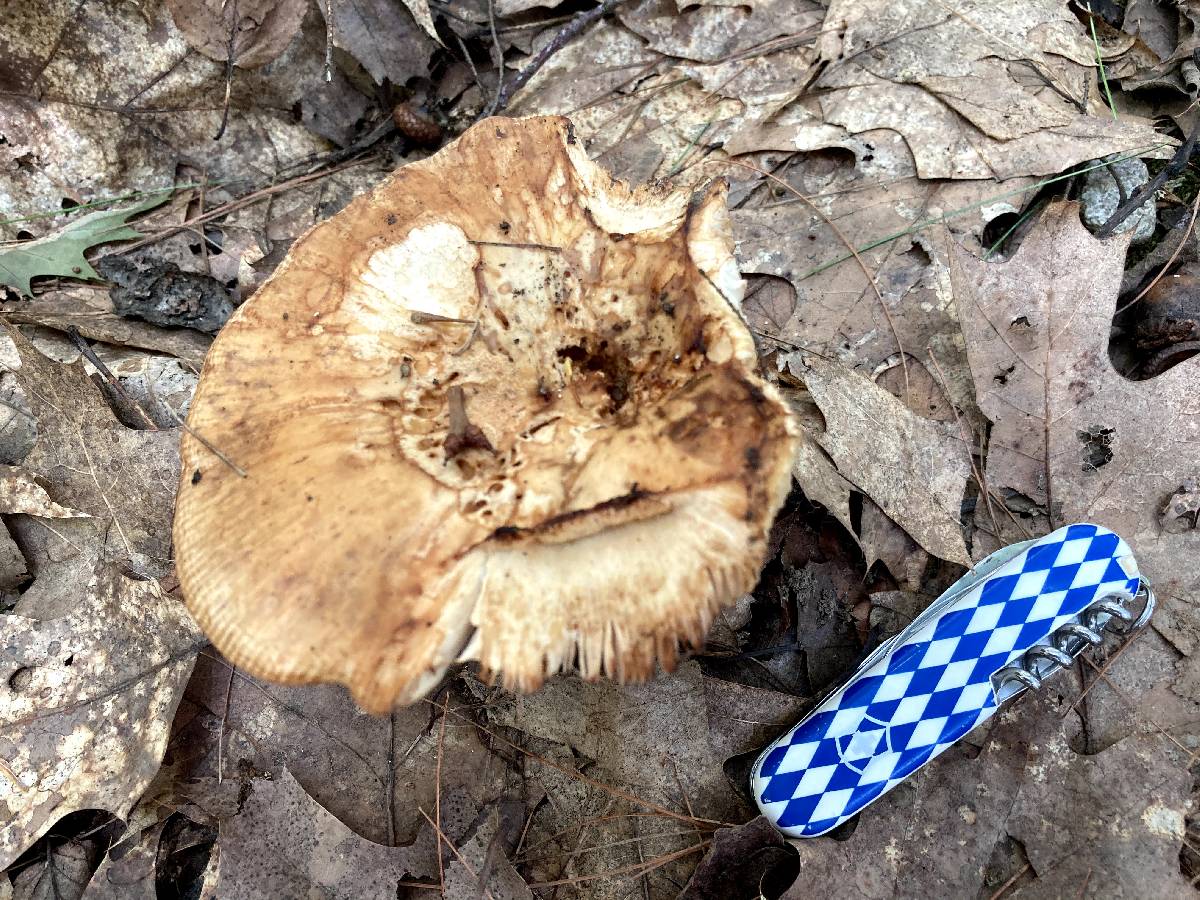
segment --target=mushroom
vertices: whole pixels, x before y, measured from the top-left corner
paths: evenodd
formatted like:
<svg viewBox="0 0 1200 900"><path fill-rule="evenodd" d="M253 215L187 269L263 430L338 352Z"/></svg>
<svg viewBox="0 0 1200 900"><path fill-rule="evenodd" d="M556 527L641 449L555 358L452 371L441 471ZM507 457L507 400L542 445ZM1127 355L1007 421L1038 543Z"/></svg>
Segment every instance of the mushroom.
<svg viewBox="0 0 1200 900"><path fill-rule="evenodd" d="M631 189L591 162L564 118L488 119L428 160L409 165L298 240L275 273L223 328L208 355L190 412L174 535L178 573L190 609L216 646L234 663L263 678L286 682L342 682L363 708L377 713L421 697L455 660L477 659L483 672L518 690L534 690L548 674L574 667L586 678L644 679L701 640L716 613L752 587L764 559L770 523L786 495L796 433L784 401L756 373L756 348L738 309L744 288L734 258L723 182L692 196L659 188Z"/></svg>

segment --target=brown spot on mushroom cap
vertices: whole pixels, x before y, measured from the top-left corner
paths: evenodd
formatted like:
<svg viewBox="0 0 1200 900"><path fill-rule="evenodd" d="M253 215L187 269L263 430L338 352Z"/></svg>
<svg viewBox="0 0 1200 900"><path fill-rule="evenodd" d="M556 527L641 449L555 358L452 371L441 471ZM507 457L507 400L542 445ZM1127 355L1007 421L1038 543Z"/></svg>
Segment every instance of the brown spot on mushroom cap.
<svg viewBox="0 0 1200 900"><path fill-rule="evenodd" d="M585 677L644 678L701 639L716 612L752 587L765 552L767 529L787 490L795 433L784 402L756 375L754 343L738 311L742 291L720 182L694 198L660 189L629 189L589 161L562 118L484 122L430 159L408 166L300 239L271 279L235 314L211 348L191 410L190 427L248 473L244 479L188 434L183 441L183 472L204 466L203 486L182 486L174 529L178 572L190 608L217 647L235 663L262 677L291 682L341 681L372 712L420 697L456 658L470 658L514 688L534 689L546 675L575 665Z"/></svg>

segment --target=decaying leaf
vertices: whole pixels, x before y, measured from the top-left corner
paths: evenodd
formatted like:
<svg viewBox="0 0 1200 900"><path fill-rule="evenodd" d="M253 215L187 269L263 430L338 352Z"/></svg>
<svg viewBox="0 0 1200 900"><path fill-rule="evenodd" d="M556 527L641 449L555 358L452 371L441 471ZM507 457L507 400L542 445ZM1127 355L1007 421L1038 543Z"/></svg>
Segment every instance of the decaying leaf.
<svg viewBox="0 0 1200 900"><path fill-rule="evenodd" d="M425 74L425 64L437 46L437 36L430 17L427 3L422 0L404 0L405 11L394 0L321 0L317 4L328 25L333 44L359 62L376 82L383 83L385 79L402 86L412 76Z"/></svg>
<svg viewBox="0 0 1200 900"><path fill-rule="evenodd" d="M819 46L828 65L816 85L822 119L856 133L884 127L904 134L922 178L987 178L1053 174L1074 164L1113 153L1148 152L1164 142L1147 121L1125 116L1116 121L1102 105L1092 43L1068 7L1053 0L1031 0L1016 4L973 3L954 8L938 0L903 0L881 7L870 0L837 0L827 13Z"/></svg>
<svg viewBox="0 0 1200 900"><path fill-rule="evenodd" d="M5 900L80 900L88 881L88 877L98 854L97 842L85 840L66 840L47 845L43 860L14 872L11 892ZM5 896L4 889L0 886L0 898Z"/></svg>
<svg viewBox="0 0 1200 900"><path fill-rule="evenodd" d="M437 682L452 659L472 659L520 689L534 689L547 674L576 666L583 676L639 680L701 640L715 613L751 588L763 560L769 524L787 492L794 428L782 399L758 374L754 342L737 308L744 287L733 260L723 190L717 183L699 194L627 187L587 159L567 120L546 117L483 122L429 160L410 166L299 241L274 277L223 329L208 357L188 423L246 471L244 479L191 437L184 441L184 478L175 525L177 569L192 611L229 659L271 680L345 682L365 709L380 711L417 698Z"/></svg>
<svg viewBox="0 0 1200 900"><path fill-rule="evenodd" d="M646 39L651 48L665 54L691 60L710 62L734 56L783 35L792 35L817 28L825 13L819 4L810 0L756 0L751 4L719 4L697 3L680 4L673 0L640 0L620 10L620 18L628 28Z"/></svg>
<svg viewBox="0 0 1200 900"><path fill-rule="evenodd" d="M165 4L37 4L7 7L0 21L0 79L8 89L0 98L0 228L3 238L13 238L23 229L38 235L57 222L46 214L61 212L63 199L80 203L170 187L176 180L207 181L206 209L258 185L276 181L285 168L329 149L328 140L349 141L368 101L335 65L330 83L325 81L325 27L315 8L305 20L300 34L269 67L233 70L226 135L219 141L212 140L222 122L227 66L192 51Z"/></svg>
<svg viewBox="0 0 1200 900"><path fill-rule="evenodd" d="M255 780L239 814L223 824L217 895L224 900L274 900L281 897L395 897L403 882L437 879L438 869L426 850L403 847L388 847L367 841L351 831L306 794L286 768L278 778Z"/></svg>
<svg viewBox="0 0 1200 900"><path fill-rule="evenodd" d="M0 249L0 284L7 285L28 296L32 296L31 280L37 277L59 276L68 278L99 279L98 275L83 255L85 250L100 244L139 237L141 233L126 224L130 217L160 205L170 197L162 192L129 207L90 213L72 222L59 232L43 238Z"/></svg>
<svg viewBox="0 0 1200 900"><path fill-rule="evenodd" d="M70 518L85 517L89 514L61 506L53 501L46 492L44 487L36 482L32 474L20 468L12 466L0 466L0 513L9 514L22 514L52 518Z"/></svg>
<svg viewBox="0 0 1200 900"><path fill-rule="evenodd" d="M16 590L28 580L28 565L24 555L12 537L6 525L0 532L0 592L11 592ZM0 597L0 601L8 605L13 601L11 597Z"/></svg>
<svg viewBox="0 0 1200 900"><path fill-rule="evenodd" d="M212 338L190 329L168 329L117 315L107 292L90 286L75 287L41 292L33 303L22 300L0 303L0 310L11 323L39 325L65 332L74 327L84 338L174 355L199 370Z"/></svg>
<svg viewBox="0 0 1200 900"><path fill-rule="evenodd" d="M233 65L248 69L264 65L280 55L297 34L309 5L309 0L166 0L175 23L192 47L211 59L223 62L231 59Z"/></svg>
<svg viewBox="0 0 1200 900"><path fill-rule="evenodd" d="M524 806L517 805L520 815L514 817L504 816L505 805L497 805L479 817L482 821L475 822L469 839L461 843L450 856L445 872L445 900L475 900L481 893L499 900L534 900L534 895L512 866L508 858L522 834Z"/></svg>
<svg viewBox="0 0 1200 900"><path fill-rule="evenodd" d="M777 893L796 874L794 856L785 839L765 817L761 816L739 827L718 829L713 836L713 848L700 864L680 895L678 900L747 900Z"/></svg>
<svg viewBox="0 0 1200 900"><path fill-rule="evenodd" d="M1169 59L1174 52L1179 42L1179 18L1175 9L1146 0L1129 0L1121 26L1123 32L1137 37L1157 57L1159 62Z"/></svg>
<svg viewBox="0 0 1200 900"><path fill-rule="evenodd" d="M839 474L868 497L930 553L948 561L970 566L960 522L960 505L970 473L970 458L958 432L951 426L919 417L887 391L837 363L793 354L787 364L794 375L801 377L824 418L824 430L812 435L834 463ZM814 496L830 496L828 473L817 480ZM848 508L831 510L848 521ZM794 470L802 479L808 470L806 466Z"/></svg>
<svg viewBox="0 0 1200 900"><path fill-rule="evenodd" d="M161 836L165 822L158 822L146 828L123 835L119 843L109 848L109 851L88 882L81 900L156 900L156 866Z"/></svg>
<svg viewBox="0 0 1200 900"><path fill-rule="evenodd" d="M642 38L617 24L602 19L553 56L514 99L511 108L521 114L569 114L578 136L591 157L621 178L637 184L668 178L679 188L699 186L720 173L694 164L729 137L730 125L738 121L739 102L706 89L701 82L683 76L670 66L670 60L648 48ZM554 37L548 31L533 41L535 53Z"/></svg>
<svg viewBox="0 0 1200 900"><path fill-rule="evenodd" d="M793 475L809 499L823 506L842 523L848 533L854 531L850 516L850 506L852 495L856 490L855 486L839 472L836 465L812 435L805 429L799 442L793 465Z"/></svg>
<svg viewBox="0 0 1200 900"><path fill-rule="evenodd" d="M979 248L988 222L1019 210L1033 184L1032 179L953 181L926 181L917 177L915 161L901 134L880 129L848 137L810 134L799 147L809 152L783 158L778 152L794 147L790 138L766 139L751 145L771 150L758 158L758 168L776 172L778 180L766 181L733 212L738 259L743 271L784 278L794 289L794 303L776 301L767 309L749 311L751 323L760 334L787 348L796 346L837 359L868 374L890 369L889 387L924 418L939 418L935 411L912 403L936 379L938 400L951 402L973 421L973 392L949 285L948 262L952 241ZM747 171L728 166L730 174Z"/></svg>
<svg viewBox="0 0 1200 900"><path fill-rule="evenodd" d="M586 684L574 678L561 678L548 682L540 692L527 696L517 694L496 696L488 713L492 721L542 739L564 744L597 764L596 773L607 783L619 786L650 802L677 802L681 790L697 816L722 819L734 813L741 805L724 776L709 742L709 722L703 677L697 662L685 662L674 676L643 685Z"/></svg>
<svg viewBox="0 0 1200 900"><path fill-rule="evenodd" d="M477 730L454 716L454 703L443 731L437 711L424 703L396 710L389 718L363 715L343 687L331 685L283 686L260 683L208 652L199 659L173 725L166 792L192 798L203 794L196 785L208 785L205 794L221 794L216 785L238 789L248 772L275 772L285 766L315 802L357 834L373 842L406 844L414 840L425 823L419 809L432 810L438 790L463 793L486 805L500 797L511 782L511 770ZM221 797L215 795L205 808L220 814Z"/></svg>
<svg viewBox="0 0 1200 900"><path fill-rule="evenodd" d="M993 423L985 470L992 501L977 512L977 523L992 535L980 552L1021 535L1004 507L1003 490L1015 491L1033 501L1040 515L1027 526L1039 533L1070 521L1093 521L1119 532L1135 549L1140 566L1163 597L1195 596L1200 584L1200 554L1196 554L1196 531L1164 527L1171 501L1200 471L1196 448L1200 438L1200 409L1195 388L1200 360L1191 358L1150 381L1129 381L1112 366L1107 349L1127 238L1097 241L1080 222L1076 204L1051 204L1009 262L988 264L961 250L954 255L951 275L981 410Z"/></svg>
<svg viewBox="0 0 1200 900"><path fill-rule="evenodd" d="M80 364L65 366L43 356L24 336L10 326L9 333L20 355L21 367L15 373L27 395L38 429L38 439L23 465L49 487L56 502L94 518L95 523L79 519L79 527L87 529L86 543L98 542L98 552L108 559L128 559L138 570L153 575L164 575L170 566L170 522L178 469L178 429L151 431L128 429L117 420L95 384L85 375ZM96 557L80 552L75 558L85 572Z"/></svg>
<svg viewBox="0 0 1200 900"><path fill-rule="evenodd" d="M754 741L794 710L793 698L731 685L720 700L710 698L709 691L722 692L722 686L709 684L696 661L687 661L674 673L640 685L618 685L608 681L589 684L572 677L551 678L539 692L527 695L475 686L488 720L539 753L524 762L526 785L544 790L548 802L536 805L527 828L526 846L538 848L528 862L532 882L585 877L578 885L561 887L566 896L586 900L618 900L630 891L630 882L596 875L633 866L646 859L694 850L697 842L692 816L724 822L741 821L750 814L746 799L723 771L724 756L754 748ZM699 853L677 858L671 866L659 869L673 878L687 878ZM585 855L574 854L578 834L596 848ZM746 694L762 705L750 717ZM652 896L675 896L676 890L653 892ZM580 769L587 781L565 773Z"/></svg>
<svg viewBox="0 0 1200 900"><path fill-rule="evenodd" d="M158 770L172 718L203 640L180 601L165 595L155 582L131 580L109 565L100 567L73 612L61 618L42 621L15 615L0 617L0 757L0 867L7 866L63 815L81 809L106 809L120 818L129 812Z"/></svg>
<svg viewBox="0 0 1200 900"><path fill-rule="evenodd" d="M417 22L432 39L440 44L441 40L434 24L428 0L401 0Z"/></svg>

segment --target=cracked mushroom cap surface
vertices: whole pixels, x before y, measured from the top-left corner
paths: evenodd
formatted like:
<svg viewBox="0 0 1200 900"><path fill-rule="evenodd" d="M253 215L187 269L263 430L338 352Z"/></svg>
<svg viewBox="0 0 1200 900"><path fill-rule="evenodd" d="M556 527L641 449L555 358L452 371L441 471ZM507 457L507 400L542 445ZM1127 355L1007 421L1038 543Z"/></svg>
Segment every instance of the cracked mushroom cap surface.
<svg viewBox="0 0 1200 900"><path fill-rule="evenodd" d="M785 403L757 374L754 342L738 311L744 286L735 264L723 183L695 195L628 187L588 160L565 118L488 119L428 160L409 165L298 240L273 276L222 330L208 355L188 420L193 431L245 472L243 477L190 434L183 437L183 469L175 526L176 563L188 606L214 643L232 662L263 678L289 682L342 682L365 709L377 712L420 698L456 659L478 659L484 672L517 689L534 690L548 674L575 666L584 677L644 678L675 662L680 645L699 644L715 614L753 586L765 554L769 526L789 487L795 432Z"/></svg>

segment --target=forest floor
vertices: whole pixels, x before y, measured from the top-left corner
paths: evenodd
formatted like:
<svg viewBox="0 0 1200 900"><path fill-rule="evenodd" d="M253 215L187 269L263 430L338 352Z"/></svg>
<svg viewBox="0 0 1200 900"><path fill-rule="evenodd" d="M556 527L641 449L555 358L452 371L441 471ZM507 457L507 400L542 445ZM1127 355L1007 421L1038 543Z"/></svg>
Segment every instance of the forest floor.
<svg viewBox="0 0 1200 900"><path fill-rule="evenodd" d="M226 0L83 3L19 0L0 17L0 313L9 325L0 352L0 899L379 897L523 898L1166 897L1191 895L1200 879L1200 825L1194 805L1200 748L1200 359L1200 178L1191 160L1198 129L1200 7L1193 4L968 0L625 0ZM674 671L634 686L561 675L527 696L486 684L460 665L423 701L381 717L363 714L340 685L271 685L226 662L192 623L178 594L171 535L182 429L213 333L272 274L297 238L401 167L428 157L485 116L567 115L589 156L621 179L694 189L723 178L762 372L792 402L803 435L791 495L776 520L760 580ZM788 842L757 815L747 782L754 757L967 570L995 548L1087 520L1122 534L1159 593L1150 627L1082 657L829 836Z"/></svg>

